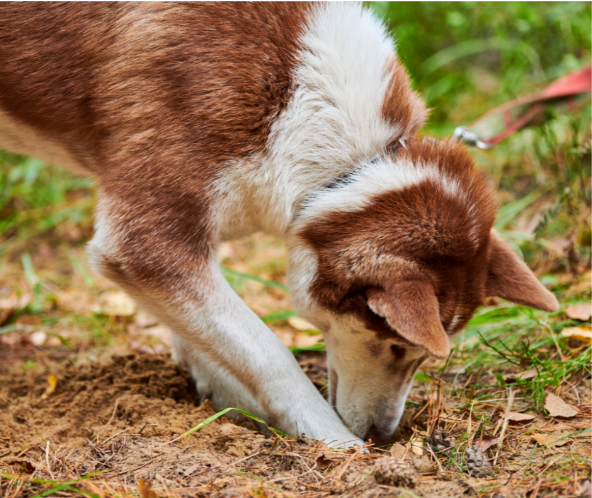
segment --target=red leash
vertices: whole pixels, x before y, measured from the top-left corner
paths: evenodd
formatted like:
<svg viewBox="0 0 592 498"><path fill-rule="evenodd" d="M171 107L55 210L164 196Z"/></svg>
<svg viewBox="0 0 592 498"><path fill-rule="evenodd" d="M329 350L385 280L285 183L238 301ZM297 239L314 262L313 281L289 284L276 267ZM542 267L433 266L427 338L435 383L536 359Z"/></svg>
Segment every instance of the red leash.
<svg viewBox="0 0 592 498"><path fill-rule="evenodd" d="M491 110L468 127L462 126L457 128L454 133L454 137L469 145L474 145L483 149L488 149L506 138L526 125L534 118L541 115L545 105L563 103L569 107L573 107L574 97L583 94L590 94L592 87L592 65L571 73L556 81L540 92L525 97L519 98Z"/></svg>

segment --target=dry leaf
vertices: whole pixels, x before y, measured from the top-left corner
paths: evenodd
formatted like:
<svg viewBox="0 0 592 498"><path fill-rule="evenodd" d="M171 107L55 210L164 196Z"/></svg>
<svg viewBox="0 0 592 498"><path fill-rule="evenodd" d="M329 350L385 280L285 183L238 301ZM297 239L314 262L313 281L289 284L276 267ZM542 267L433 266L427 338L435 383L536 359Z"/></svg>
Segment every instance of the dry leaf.
<svg viewBox="0 0 592 498"><path fill-rule="evenodd" d="M506 417L509 422L520 423L527 423L535 419L535 415L524 414L522 413L513 412L509 411Z"/></svg>
<svg viewBox="0 0 592 498"><path fill-rule="evenodd" d="M578 341L590 343L592 342L592 329L589 327L569 327L571 328L566 328L562 330L561 335L565 337L578 340Z"/></svg>
<svg viewBox="0 0 592 498"><path fill-rule="evenodd" d="M195 472L199 467L200 469L201 464L194 464L186 469L183 473L185 476L189 476Z"/></svg>
<svg viewBox="0 0 592 498"><path fill-rule="evenodd" d="M585 482L580 485L577 496L588 497L592 496L592 486L590 480L586 480Z"/></svg>
<svg viewBox="0 0 592 498"><path fill-rule="evenodd" d="M329 467L335 463L335 462L327 458L326 458L324 453L320 453L318 457L316 459L316 465L318 468L325 469Z"/></svg>
<svg viewBox="0 0 592 498"><path fill-rule="evenodd" d="M502 418L506 417L509 422L518 423L526 423L531 421L536 418L534 415L530 415L516 412L508 412L506 416L505 409L502 405L497 405L492 414L492 420L498 420Z"/></svg>
<svg viewBox="0 0 592 498"><path fill-rule="evenodd" d="M508 374L504 376L504 379L508 381L514 381L518 379L525 380L529 380L533 378L537 375L537 371L535 367L533 367L528 370L515 374Z"/></svg>
<svg viewBox="0 0 592 498"><path fill-rule="evenodd" d="M546 398L545 403L545 408L549 413L550 417L559 417L570 418L575 416L578 414L578 410L574 409L566 403L559 397L551 393L549 393Z"/></svg>
<svg viewBox="0 0 592 498"><path fill-rule="evenodd" d="M141 478L138 483L138 492L141 498L158 498L157 494L155 492L152 488L152 484L151 482L147 482L142 478Z"/></svg>
<svg viewBox="0 0 592 498"><path fill-rule="evenodd" d="M32 474L35 470L35 468L31 462L23 460L16 460L14 461L8 462L7 465L15 469L17 469L21 472L26 472L24 473Z"/></svg>
<svg viewBox="0 0 592 498"><path fill-rule="evenodd" d="M396 458L399 460L403 460L404 455L406 454L406 447L398 443L396 443L392 445L390 452L392 457Z"/></svg>
<svg viewBox="0 0 592 498"><path fill-rule="evenodd" d="M49 387L49 392L51 393L55 392L57 385L58 380L56 376L52 374L53 375L49 375L48 379Z"/></svg>
<svg viewBox="0 0 592 498"><path fill-rule="evenodd" d="M315 326L310 323L302 318L295 316L296 317L291 317L287 320L290 326L291 326L296 329L301 331L310 330L319 330Z"/></svg>
<svg viewBox="0 0 592 498"><path fill-rule="evenodd" d="M136 303L125 293L122 291L115 291L111 292L108 292L102 295L100 299L102 314L113 316L131 316L135 314L137 309Z"/></svg>
<svg viewBox="0 0 592 498"><path fill-rule="evenodd" d="M491 435L483 434L479 440L474 443L477 448L483 452L487 451L490 447L500 442L500 437Z"/></svg>
<svg viewBox="0 0 592 498"><path fill-rule="evenodd" d="M29 326L38 326L42 324L41 318L39 316L33 315L21 315L16 321L17 326L18 325Z"/></svg>
<svg viewBox="0 0 592 498"><path fill-rule="evenodd" d="M322 336L313 336L303 333L295 333L293 336L293 346L300 348L312 346L318 344L322 340Z"/></svg>
<svg viewBox="0 0 592 498"><path fill-rule="evenodd" d="M583 303L579 304L570 305L566 310L566 315L570 318L579 320L586 321L590 319L592 315L592 303Z"/></svg>
<svg viewBox="0 0 592 498"><path fill-rule="evenodd" d="M58 380L56 376L52 374L48 378L48 384L49 384L44 393L42 394L41 399L47 399L51 393L52 394L56 389Z"/></svg>
<svg viewBox="0 0 592 498"><path fill-rule="evenodd" d="M423 441L416 441L412 443L411 450L414 454L418 456L422 456L424 453L424 445Z"/></svg>
<svg viewBox="0 0 592 498"><path fill-rule="evenodd" d="M543 445L545 446L549 445L558 446L562 446L568 443L570 439L561 439L556 435L541 433L532 435L532 440L536 441L539 445Z"/></svg>
<svg viewBox="0 0 592 498"><path fill-rule="evenodd" d="M0 326L3 326L12 315L13 314L15 310L14 308L10 308L4 309L0 307Z"/></svg>

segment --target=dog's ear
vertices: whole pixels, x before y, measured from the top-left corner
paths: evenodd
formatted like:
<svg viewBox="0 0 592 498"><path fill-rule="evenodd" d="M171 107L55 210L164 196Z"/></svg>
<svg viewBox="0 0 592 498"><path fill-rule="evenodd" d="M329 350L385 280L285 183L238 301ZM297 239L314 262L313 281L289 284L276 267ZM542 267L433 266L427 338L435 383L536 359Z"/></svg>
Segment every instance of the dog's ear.
<svg viewBox="0 0 592 498"><path fill-rule="evenodd" d="M372 289L367 293L368 305L373 312L386 319L389 325L400 335L411 343L424 348L433 356L437 358L446 358L450 351L448 337L441 323L439 312L439 305L432 285L427 282L418 280L393 283L387 290Z"/></svg>
<svg viewBox="0 0 592 498"><path fill-rule="evenodd" d="M486 285L487 296L494 296L503 298L509 301L549 312L558 311L558 302L554 295L543 286L528 267L518 257L506 242L502 240L496 232L492 230L490 236L488 254L488 275Z"/></svg>

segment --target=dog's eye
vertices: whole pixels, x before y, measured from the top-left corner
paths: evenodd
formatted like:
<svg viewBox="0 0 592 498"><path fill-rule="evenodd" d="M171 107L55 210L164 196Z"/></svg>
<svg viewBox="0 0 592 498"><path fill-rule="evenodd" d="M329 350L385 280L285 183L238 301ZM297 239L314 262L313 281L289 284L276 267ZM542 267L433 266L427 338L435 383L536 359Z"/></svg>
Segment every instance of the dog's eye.
<svg viewBox="0 0 592 498"><path fill-rule="evenodd" d="M392 346L391 344L391 351L392 351L394 355L396 360L401 360L404 358L405 354L405 348L402 347L398 345L393 344Z"/></svg>

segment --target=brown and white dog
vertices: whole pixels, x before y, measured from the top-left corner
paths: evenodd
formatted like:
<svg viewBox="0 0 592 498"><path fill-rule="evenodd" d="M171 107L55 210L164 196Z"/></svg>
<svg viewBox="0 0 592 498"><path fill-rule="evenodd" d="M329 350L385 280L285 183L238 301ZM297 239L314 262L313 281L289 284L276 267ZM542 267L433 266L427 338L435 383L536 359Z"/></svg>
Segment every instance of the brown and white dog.
<svg viewBox="0 0 592 498"><path fill-rule="evenodd" d="M492 193L464 148L453 142L414 137L426 118L425 106L413 91L384 26L358 4L94 3L2 3L0 13L0 146L93 176L100 193L96 216L96 234L89 247L94 265L174 330L174 357L193 374L201 397L211 396L218 409L233 405L264 417L273 427L336 444L358 444L369 436L376 442L387 440L398 424L415 370L428 355L444 359L449 353L449 342L488 295L551 311L558 303L492 229L496 208ZM285 238L289 252L289 283L297 311L323 331L328 353L330 405L313 387L283 344L233 292L221 273L215 255L218 244L261 230Z"/></svg>

